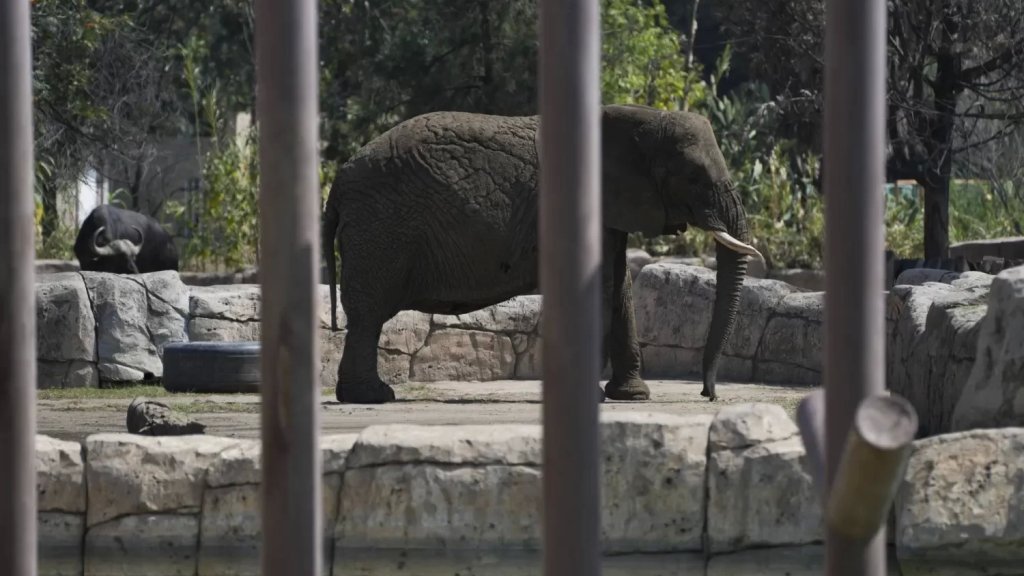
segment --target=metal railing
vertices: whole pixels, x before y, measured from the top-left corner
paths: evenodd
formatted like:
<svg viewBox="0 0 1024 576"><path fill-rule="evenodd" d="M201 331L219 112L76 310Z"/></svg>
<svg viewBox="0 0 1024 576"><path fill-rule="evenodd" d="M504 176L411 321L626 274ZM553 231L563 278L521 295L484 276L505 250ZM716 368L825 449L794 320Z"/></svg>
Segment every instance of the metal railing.
<svg viewBox="0 0 1024 576"><path fill-rule="evenodd" d="M34 576L36 572L37 502L35 464L35 431L36 341L34 295L34 222L33 175L34 161L32 122L30 7L29 1L5 0L0 3L0 574Z"/></svg>
<svg viewBox="0 0 1024 576"><path fill-rule="evenodd" d="M800 408L801 429L817 474L827 515L827 574L877 576L885 573L884 530L879 530L903 462L914 418L904 402L884 398L884 354L881 185L883 180L885 8L883 0L831 0L827 1L826 68L826 251L827 277L825 393L810 396ZM319 576L322 566L320 488L318 345L316 337L320 199L318 181L316 2L256 0L257 103L260 131L263 321L262 486L262 574ZM542 172L540 210L541 284L545 302L543 415L544 437L544 570L550 576L600 574L598 425L601 263L599 76L599 17L597 0L540 0L540 84ZM35 401L35 321L33 301L32 152L29 1L0 1L0 573L23 576L36 574ZM879 473L873 484L858 481L857 466L870 466ZM871 504L856 509L850 506L852 494ZM878 423L899 424L882 434Z"/></svg>

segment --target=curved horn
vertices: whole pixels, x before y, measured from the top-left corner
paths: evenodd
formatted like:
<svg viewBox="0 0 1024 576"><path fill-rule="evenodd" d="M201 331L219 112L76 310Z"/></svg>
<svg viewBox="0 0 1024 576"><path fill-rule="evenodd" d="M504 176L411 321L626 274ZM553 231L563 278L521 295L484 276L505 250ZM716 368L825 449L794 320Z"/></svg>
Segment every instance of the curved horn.
<svg viewBox="0 0 1024 576"><path fill-rule="evenodd" d="M95 231L93 235L91 248L94 253L100 256L111 256L115 253L113 249L109 244L101 247L96 243L101 233L106 229L103 225Z"/></svg>
<svg viewBox="0 0 1024 576"><path fill-rule="evenodd" d="M138 232L139 236L139 243L132 243L131 255L137 255L141 249L143 245L145 240L143 231L137 226L132 226L133 229Z"/></svg>
<svg viewBox="0 0 1024 576"><path fill-rule="evenodd" d="M737 239L725 232L717 231L713 231L712 234L716 240L725 246L739 253L757 257L764 262L764 257L756 248Z"/></svg>

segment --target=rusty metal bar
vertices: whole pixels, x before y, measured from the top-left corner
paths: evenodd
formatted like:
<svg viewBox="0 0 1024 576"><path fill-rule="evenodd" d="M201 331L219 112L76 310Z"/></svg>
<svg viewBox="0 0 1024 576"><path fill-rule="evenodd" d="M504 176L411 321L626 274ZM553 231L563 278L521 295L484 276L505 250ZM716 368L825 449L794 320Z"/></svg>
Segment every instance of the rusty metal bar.
<svg viewBox="0 0 1024 576"><path fill-rule="evenodd" d="M825 363L826 491L833 485L856 408L866 396L883 392L884 385L883 224L883 186L884 182L886 5L884 0L826 0L824 158L825 163L826 249ZM828 575L882 576L885 572L885 530L881 530L867 543L852 540L833 529L826 529L826 567Z"/></svg>
<svg viewBox="0 0 1024 576"><path fill-rule="evenodd" d="M599 7L597 0L540 0L540 46L541 178L539 212L540 282L545 308L542 320L543 350L543 542L544 574L551 576L596 576L600 574L599 430L598 425L600 364L601 228L600 182Z"/></svg>
<svg viewBox="0 0 1024 576"><path fill-rule="evenodd" d="M255 0L255 28L260 179L260 233L262 300L262 411L262 524L261 573L268 576L320 576L323 562L321 460L319 445L319 345L316 335L318 316L320 192L318 178L318 36L315 0Z"/></svg>
<svg viewBox="0 0 1024 576"><path fill-rule="evenodd" d="M34 576L37 572L37 505L35 459L36 328L34 298L34 229L33 174L34 161L32 121L30 3L26 1L0 1L0 574Z"/></svg>

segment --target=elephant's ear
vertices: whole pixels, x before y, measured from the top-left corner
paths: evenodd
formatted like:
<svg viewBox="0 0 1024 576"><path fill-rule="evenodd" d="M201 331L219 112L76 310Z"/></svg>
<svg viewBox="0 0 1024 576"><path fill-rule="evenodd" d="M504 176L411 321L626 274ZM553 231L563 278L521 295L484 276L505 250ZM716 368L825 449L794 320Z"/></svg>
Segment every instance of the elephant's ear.
<svg viewBox="0 0 1024 576"><path fill-rule="evenodd" d="M637 106L604 106L602 114L602 168L603 222L608 227L627 232L641 232L647 236L655 236L663 233L666 225L666 209L659 190L659 181L662 176L657 173L659 162L652 155L656 150L661 111Z"/></svg>

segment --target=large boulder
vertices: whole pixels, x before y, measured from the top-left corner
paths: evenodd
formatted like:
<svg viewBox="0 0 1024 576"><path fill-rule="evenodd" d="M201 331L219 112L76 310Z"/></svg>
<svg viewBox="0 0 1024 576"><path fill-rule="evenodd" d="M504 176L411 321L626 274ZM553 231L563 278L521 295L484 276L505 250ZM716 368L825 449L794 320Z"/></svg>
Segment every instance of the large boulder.
<svg viewBox="0 0 1024 576"><path fill-rule="evenodd" d="M98 384L99 375L96 365L96 323L87 289L81 274L73 272L38 276L35 289L37 355L37 387L43 388L94 387Z"/></svg>
<svg viewBox="0 0 1024 576"><path fill-rule="evenodd" d="M977 331L977 358L955 406L951 428L957 430L987 427L1024 425L1024 266L1002 271L993 281L987 309Z"/></svg>
<svg viewBox="0 0 1024 576"><path fill-rule="evenodd" d="M965 275L949 284L930 282L918 286L898 285L891 290L887 299L888 346L887 351L887 378L889 389L910 401L919 415L920 433L926 436L950 431L953 410L975 361L976 345L981 318L985 315L988 286L985 276Z"/></svg>
<svg viewBox="0 0 1024 576"><path fill-rule="evenodd" d="M821 294L800 292L797 288L781 281L746 278L741 291L739 311L734 331L725 349L719 372L720 378L788 383L817 384L820 378ZM701 373L703 352L710 325L715 295L716 273L706 268L670 263L658 263L646 266L639 276L634 290L637 330L643 353L644 372L647 377L675 378L690 377Z"/></svg>
<svg viewBox="0 0 1024 576"><path fill-rule="evenodd" d="M1024 575L1024 480L1024 428L1007 428L996 430L980 430L942 435L916 442L896 498L896 544L902 572L906 576L925 574L973 575L992 574Z"/></svg>
<svg viewBox="0 0 1024 576"><path fill-rule="evenodd" d="M237 444L238 440L209 436L152 437L118 433L114 434L96 434L88 437L85 444L88 505L87 523L90 528L120 516L136 514L170 513L175 514L198 513L201 505L203 488L209 467L223 451Z"/></svg>
<svg viewBox="0 0 1024 576"><path fill-rule="evenodd" d="M710 429L708 475L708 552L715 554L768 546L789 546L810 544L821 540L823 525L818 496L807 468L807 459L797 427L780 406L769 404L739 404L725 407L715 417Z"/></svg>
<svg viewBox="0 0 1024 576"><path fill-rule="evenodd" d="M173 270L139 275L126 275L92 272L81 272L90 296L96 321L97 339L97 357L101 382L133 382L163 377L162 348L168 343L187 341L186 322L189 310L188 290Z"/></svg>
<svg viewBox="0 0 1024 576"><path fill-rule="evenodd" d="M538 551L541 543L541 429L538 425L486 426L429 426L391 425L369 427L361 433L349 456L342 485L336 537L337 557L369 546L378 550L427 548L442 549L447 553L462 551ZM603 415L601 424L602 454L602 542L607 553L674 552L701 551L705 511L706 459L709 416L683 417L649 413Z"/></svg>

